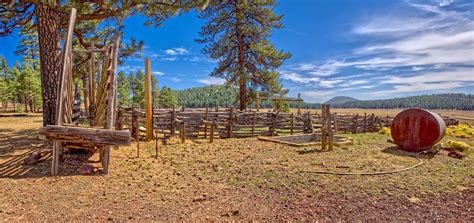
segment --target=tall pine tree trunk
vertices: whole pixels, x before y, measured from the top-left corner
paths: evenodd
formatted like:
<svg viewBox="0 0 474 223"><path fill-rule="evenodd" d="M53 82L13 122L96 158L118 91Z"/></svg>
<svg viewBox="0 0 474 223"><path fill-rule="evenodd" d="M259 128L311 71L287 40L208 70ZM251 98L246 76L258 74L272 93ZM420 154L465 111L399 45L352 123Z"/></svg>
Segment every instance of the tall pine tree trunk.
<svg viewBox="0 0 474 223"><path fill-rule="evenodd" d="M237 39L238 49L238 62L237 60L239 73L238 75L239 87L239 103L240 101L239 110L242 110L240 111L246 110L247 104L247 91L246 84L245 61L245 46L243 34L241 27L242 10L238 7L236 7L236 16L237 18L235 26ZM236 4L239 4L238 0Z"/></svg>
<svg viewBox="0 0 474 223"><path fill-rule="evenodd" d="M240 103L239 109L242 111L246 109L247 105L247 89L245 80L241 80L240 83L239 89Z"/></svg>
<svg viewBox="0 0 474 223"><path fill-rule="evenodd" d="M33 113L34 113L33 104L33 100L31 98L27 101L29 101L30 112Z"/></svg>
<svg viewBox="0 0 474 223"><path fill-rule="evenodd" d="M24 105L25 107L24 112L27 113L28 113L28 101L26 96L24 96Z"/></svg>
<svg viewBox="0 0 474 223"><path fill-rule="evenodd" d="M41 3L37 3L35 8L37 28L38 33L41 70L42 93L43 103L43 126L55 124L56 103L59 72L61 68L61 61L60 56L61 52L60 43L61 39L60 32L60 23L62 19L60 14L49 7L45 4Z"/></svg>

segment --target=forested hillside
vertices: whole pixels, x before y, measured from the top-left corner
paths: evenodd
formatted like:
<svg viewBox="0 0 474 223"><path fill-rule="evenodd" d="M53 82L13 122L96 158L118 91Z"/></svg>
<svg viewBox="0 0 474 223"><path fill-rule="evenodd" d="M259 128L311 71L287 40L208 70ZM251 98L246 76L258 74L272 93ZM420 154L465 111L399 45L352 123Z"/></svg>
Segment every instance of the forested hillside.
<svg viewBox="0 0 474 223"><path fill-rule="evenodd" d="M332 105L332 107L341 108L379 108L383 109L394 108L400 108L419 107L429 109L449 109L470 110L474 110L474 95L463 94L459 93L452 93L450 94L444 94L426 95L380 100L363 100L351 101ZM238 89L233 87L217 86L206 86L174 91L179 105L187 107L213 107L217 106L224 107L228 107L232 106L237 107L238 103ZM316 109L320 107L320 103L312 103L304 102L302 104L302 108L314 108ZM271 101L264 101L260 104L262 108L267 108L272 107ZM254 101L248 106L253 108L255 105ZM296 103L290 103L290 107L296 107Z"/></svg>
<svg viewBox="0 0 474 223"><path fill-rule="evenodd" d="M452 93L448 94L444 94L424 95L407 97L390 99L378 100L353 101L335 105L332 107L343 108L368 108L373 109L378 108L382 109L395 108L402 108L419 107L429 109L447 109L470 110L474 110L474 95L465 94L457 93Z"/></svg>

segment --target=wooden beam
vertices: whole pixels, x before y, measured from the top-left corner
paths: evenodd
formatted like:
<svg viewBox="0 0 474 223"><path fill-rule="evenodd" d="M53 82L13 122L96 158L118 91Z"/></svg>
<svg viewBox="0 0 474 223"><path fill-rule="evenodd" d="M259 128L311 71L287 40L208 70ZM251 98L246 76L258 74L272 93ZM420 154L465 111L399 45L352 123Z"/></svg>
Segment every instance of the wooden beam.
<svg viewBox="0 0 474 223"><path fill-rule="evenodd" d="M59 78L57 97L56 110L56 125L60 126L63 124L64 108L64 100L67 96L65 94L66 76L70 66L72 62L70 55L72 51L72 35L74 27L76 16L76 8L71 8L67 32L64 42L62 57L62 63L61 72ZM62 148L62 143L58 141L53 142L52 165L51 174L54 176L58 174L58 168L59 164L60 152Z"/></svg>
<svg viewBox="0 0 474 223"><path fill-rule="evenodd" d="M65 141L77 143L93 143L99 145L129 145L131 140L131 136L129 130L122 130L100 129L88 128L76 127L64 126L48 125L45 127L41 128L39 133L46 136L47 139L58 141Z"/></svg>
<svg viewBox="0 0 474 223"><path fill-rule="evenodd" d="M90 53L89 66L89 75L90 95L89 93L90 100L89 100L91 105L95 104L96 88L96 81L95 62L95 56L93 52ZM94 41L91 42L91 46L93 49L94 45Z"/></svg>
<svg viewBox="0 0 474 223"><path fill-rule="evenodd" d="M152 91L151 70L150 59L146 57L145 62L145 98L146 118L146 139L150 141L153 137L153 119L152 115L153 115L152 95Z"/></svg>
<svg viewBox="0 0 474 223"><path fill-rule="evenodd" d="M118 54L120 39L118 36L114 43L112 50L113 50L112 55L111 67L109 83L110 88L108 89L107 96L107 108L106 125L106 129L113 130L114 128L115 112L116 102L115 104L116 92L116 74L118 58ZM107 144L103 150L102 165L103 171L106 175L108 173L108 169L110 157L110 148Z"/></svg>
<svg viewBox="0 0 474 223"><path fill-rule="evenodd" d="M298 94L297 109L297 114L300 115L301 113L301 95L299 92Z"/></svg>

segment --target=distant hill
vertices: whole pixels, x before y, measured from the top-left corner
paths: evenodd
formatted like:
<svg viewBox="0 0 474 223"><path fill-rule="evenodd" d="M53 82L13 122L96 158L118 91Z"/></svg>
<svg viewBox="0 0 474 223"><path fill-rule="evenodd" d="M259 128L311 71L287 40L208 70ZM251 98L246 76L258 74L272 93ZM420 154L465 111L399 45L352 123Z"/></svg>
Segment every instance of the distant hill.
<svg viewBox="0 0 474 223"><path fill-rule="evenodd" d="M455 93L449 93L447 94L440 94L426 95L414 96L390 99L376 100L367 100L351 101L340 104L333 105L333 107L342 108L361 108L374 109L405 108L418 107L428 109L446 109L469 110L474 110L474 95L469 94Z"/></svg>
<svg viewBox="0 0 474 223"><path fill-rule="evenodd" d="M345 103L358 101L360 100L351 97L345 96L336 96L338 97L333 97L333 98L325 102L324 104L335 105L343 104Z"/></svg>
<svg viewBox="0 0 474 223"><path fill-rule="evenodd" d="M354 98L345 96L340 96L333 98L326 102L334 108L358 108L377 109L404 108L417 107L429 109L447 109L470 110L474 110L474 95L458 93L452 93L448 94L440 94L413 96L400 98L377 100L358 100ZM233 87L217 86L208 86L204 87L198 87L174 91L177 97L179 106L192 107L213 107L218 106L223 107L238 106L238 89ZM303 102L301 105L302 108L311 109L320 109L320 103L313 103ZM261 101L261 108L268 108L272 106L271 101ZM292 102L289 107L296 108L296 103ZM251 103L250 108L255 107Z"/></svg>

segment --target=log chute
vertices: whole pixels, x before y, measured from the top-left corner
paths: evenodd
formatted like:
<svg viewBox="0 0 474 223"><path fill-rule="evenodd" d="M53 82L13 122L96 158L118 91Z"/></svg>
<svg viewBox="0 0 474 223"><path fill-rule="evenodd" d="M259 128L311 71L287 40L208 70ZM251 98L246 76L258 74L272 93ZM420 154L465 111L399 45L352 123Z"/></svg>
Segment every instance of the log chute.
<svg viewBox="0 0 474 223"><path fill-rule="evenodd" d="M90 77L95 81L90 81L88 87L90 90L87 95L89 100L85 100L91 102L89 115L90 125L86 128L77 126L76 108L73 106L77 104L77 97L74 97L73 86L72 41L72 35L76 14L76 9L72 8L70 14L67 32L66 36L64 40L62 67L58 84L58 91L56 125L49 125L40 129L40 134L46 138L54 141L51 174L58 175L58 168L64 147L72 146L76 148L79 147L86 149L99 150L102 167L104 173L108 172L110 152L110 146L126 145L130 144L131 137L129 131L115 130L116 96L116 76L118 53L120 38L116 38L111 45L107 46L99 50L91 49L87 52L103 52L103 59L101 69L97 76L94 64L94 56L91 57L91 68ZM76 96L78 91L76 86ZM94 83L98 83L97 87Z"/></svg>

